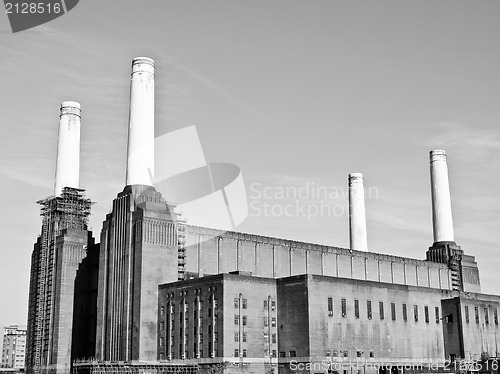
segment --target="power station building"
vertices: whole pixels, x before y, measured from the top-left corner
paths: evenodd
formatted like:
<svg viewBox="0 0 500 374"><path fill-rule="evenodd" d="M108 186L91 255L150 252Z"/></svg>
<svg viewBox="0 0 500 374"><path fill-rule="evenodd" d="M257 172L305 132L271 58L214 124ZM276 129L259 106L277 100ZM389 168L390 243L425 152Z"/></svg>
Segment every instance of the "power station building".
<svg viewBox="0 0 500 374"><path fill-rule="evenodd" d="M30 287L26 371L33 373L104 372L199 372L290 373L295 372L355 374L387 371L392 364L414 364L413 371L428 371L431 364L442 371L448 360L482 360L500 357L499 296L482 294L476 261L455 243L445 151L437 150L430 153L434 240L424 260L368 252L363 183L363 177L359 172L348 175L350 248L341 248L190 225L182 220L175 208L154 186L154 61L141 56L132 61L131 90L126 183L113 202L111 211L105 218L98 245L86 227L92 203L78 186L80 107L75 101L62 103L54 196L42 200L42 231L33 250Z"/></svg>

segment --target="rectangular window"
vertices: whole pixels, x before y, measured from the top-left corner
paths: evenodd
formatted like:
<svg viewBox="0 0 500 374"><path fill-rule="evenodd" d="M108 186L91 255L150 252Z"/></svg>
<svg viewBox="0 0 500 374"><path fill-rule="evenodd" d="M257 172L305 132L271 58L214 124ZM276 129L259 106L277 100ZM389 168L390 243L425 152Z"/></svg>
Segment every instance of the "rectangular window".
<svg viewBox="0 0 500 374"><path fill-rule="evenodd" d="M247 300L245 297L242 301L242 307L243 309L247 309Z"/></svg>
<svg viewBox="0 0 500 374"><path fill-rule="evenodd" d="M268 327L268 319L266 316L264 319L264 327Z"/></svg>
<svg viewBox="0 0 500 374"><path fill-rule="evenodd" d="M234 341L238 343L239 341L239 332L235 332L234 335Z"/></svg>
<svg viewBox="0 0 500 374"><path fill-rule="evenodd" d="M440 320L440 316L439 307L435 307L435 317L436 323L439 323Z"/></svg>
<svg viewBox="0 0 500 374"><path fill-rule="evenodd" d="M286 357L286 353L284 351L280 351L279 353L279 357L282 358Z"/></svg>
<svg viewBox="0 0 500 374"><path fill-rule="evenodd" d="M160 309L160 315L162 315L163 316L165 311L164 306L161 306Z"/></svg>
<svg viewBox="0 0 500 374"><path fill-rule="evenodd" d="M242 355L243 357L247 357L247 350L245 349L242 350Z"/></svg>
<svg viewBox="0 0 500 374"><path fill-rule="evenodd" d="M160 330L163 331L165 327L165 325L164 321L161 321L160 324Z"/></svg>
<svg viewBox="0 0 500 374"><path fill-rule="evenodd" d="M354 300L355 317L355 318L359 318L359 300Z"/></svg>
<svg viewBox="0 0 500 374"><path fill-rule="evenodd" d="M247 317L246 315L242 317L242 325L245 326L247 325Z"/></svg>
<svg viewBox="0 0 500 374"><path fill-rule="evenodd" d="M484 309L485 320L485 324L489 324L489 316L488 309L486 306Z"/></svg>
<svg viewBox="0 0 500 374"><path fill-rule="evenodd" d="M414 305L414 321L417 322L418 322L418 305Z"/></svg>
<svg viewBox="0 0 500 374"><path fill-rule="evenodd" d="M164 338L162 337L160 337L160 347L163 347L164 345Z"/></svg>
<svg viewBox="0 0 500 374"><path fill-rule="evenodd" d="M498 317L498 311L495 307L494 312L494 321L495 325L498 325L499 324L498 320L499 322Z"/></svg>
<svg viewBox="0 0 500 374"><path fill-rule="evenodd" d="M234 351L234 357L239 357L239 351L240 350L236 349Z"/></svg>
<svg viewBox="0 0 500 374"><path fill-rule="evenodd" d="M272 343L276 343L276 334L272 334Z"/></svg>
<svg viewBox="0 0 500 374"><path fill-rule="evenodd" d="M296 351L289 351L289 357L296 357Z"/></svg>
<svg viewBox="0 0 500 374"><path fill-rule="evenodd" d="M379 311L380 319L383 320L384 320L385 317L384 312L384 304L381 300L379 303Z"/></svg>
<svg viewBox="0 0 500 374"><path fill-rule="evenodd" d="M276 327L276 317L272 317L271 322L272 327Z"/></svg>
<svg viewBox="0 0 500 374"><path fill-rule="evenodd" d="M370 300L368 300L367 303L367 317L368 319L372 319L372 305Z"/></svg>
<svg viewBox="0 0 500 374"><path fill-rule="evenodd" d="M234 323L235 325L239 325L239 315L234 315Z"/></svg>
<svg viewBox="0 0 500 374"><path fill-rule="evenodd" d="M276 306L276 301L271 301L271 310L275 310Z"/></svg>
<svg viewBox="0 0 500 374"><path fill-rule="evenodd" d="M268 307L268 300L264 300L263 303L264 310L265 309L269 308Z"/></svg>
<svg viewBox="0 0 500 374"><path fill-rule="evenodd" d="M347 299L343 298L341 300L341 305L342 317L346 317L347 315L346 300Z"/></svg>
<svg viewBox="0 0 500 374"><path fill-rule="evenodd" d="M403 317L403 321L407 322L407 307L406 303L403 303L402 306Z"/></svg>
<svg viewBox="0 0 500 374"><path fill-rule="evenodd" d="M475 306L475 320L478 325L479 323L479 310L477 306Z"/></svg>
<svg viewBox="0 0 500 374"><path fill-rule="evenodd" d="M247 333L245 332L243 332L242 340L243 342L247 342Z"/></svg>
<svg viewBox="0 0 500 374"><path fill-rule="evenodd" d="M469 307L467 305L464 307L465 319L466 323L469 323Z"/></svg>
<svg viewBox="0 0 500 374"><path fill-rule="evenodd" d="M393 321L397 320L396 319L396 310L395 303L391 303L391 316Z"/></svg>
<svg viewBox="0 0 500 374"><path fill-rule="evenodd" d="M328 314L329 316L333 316L333 298L329 297L328 300Z"/></svg>
<svg viewBox="0 0 500 374"><path fill-rule="evenodd" d="M429 310L428 306L424 306L424 310L425 322L428 323L429 323Z"/></svg>
<svg viewBox="0 0 500 374"><path fill-rule="evenodd" d="M234 308L239 308L239 298L234 298Z"/></svg>

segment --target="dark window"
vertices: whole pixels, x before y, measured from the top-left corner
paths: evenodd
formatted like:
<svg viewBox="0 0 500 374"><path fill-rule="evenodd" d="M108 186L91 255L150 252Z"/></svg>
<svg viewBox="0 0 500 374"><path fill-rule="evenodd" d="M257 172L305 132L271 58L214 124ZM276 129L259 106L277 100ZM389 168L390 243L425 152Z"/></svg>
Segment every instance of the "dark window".
<svg viewBox="0 0 500 374"><path fill-rule="evenodd" d="M362 357L362 352L361 351L357 351L357 357L360 358Z"/></svg>
<svg viewBox="0 0 500 374"><path fill-rule="evenodd" d="M486 306L484 309L485 320L485 324L489 324L489 316L488 309Z"/></svg>
<svg viewBox="0 0 500 374"><path fill-rule="evenodd" d="M465 319L466 323L469 323L469 307L467 305L464 307Z"/></svg>
<svg viewBox="0 0 500 374"><path fill-rule="evenodd" d="M268 319L266 316L264 319L264 327L268 327Z"/></svg>
<svg viewBox="0 0 500 374"><path fill-rule="evenodd" d="M452 315L451 313L447 315L446 318L447 323L453 323L453 313Z"/></svg>
<svg viewBox="0 0 500 374"><path fill-rule="evenodd" d="M403 303L402 306L403 317L403 321L407 322L407 307L406 303Z"/></svg>
<svg viewBox="0 0 500 374"><path fill-rule="evenodd" d="M243 351L242 354L243 357L247 357L247 350L245 349L241 350Z"/></svg>
<svg viewBox="0 0 500 374"><path fill-rule="evenodd" d="M397 320L396 319L396 310L395 303L391 303L391 316L393 321Z"/></svg>
<svg viewBox="0 0 500 374"><path fill-rule="evenodd" d="M475 320L478 325L479 323L479 310L477 306L475 306Z"/></svg>
<svg viewBox="0 0 500 374"><path fill-rule="evenodd" d="M234 335L234 340L235 342L239 342L239 332L235 332Z"/></svg>
<svg viewBox="0 0 500 374"><path fill-rule="evenodd" d="M274 310L275 310L276 306L276 301L271 301L271 309Z"/></svg>
<svg viewBox="0 0 500 374"><path fill-rule="evenodd" d="M498 311L495 307L494 312L494 321L495 325L498 325L499 324L498 319Z"/></svg>
<svg viewBox="0 0 500 374"><path fill-rule="evenodd" d="M276 343L276 334L272 334L272 343Z"/></svg>
<svg viewBox="0 0 500 374"><path fill-rule="evenodd" d="M384 320L385 317L384 312L384 304L381 300L379 303L379 311L380 319L383 320Z"/></svg>
<svg viewBox="0 0 500 374"><path fill-rule="evenodd" d="M417 322L418 322L418 305L414 305L414 321Z"/></svg>
<svg viewBox="0 0 500 374"><path fill-rule="evenodd" d="M247 309L247 299L243 299L242 302L242 307L243 309Z"/></svg>
<svg viewBox="0 0 500 374"><path fill-rule="evenodd" d="M371 301L368 300L367 303L367 317L368 319L372 319L372 306Z"/></svg>
<svg viewBox="0 0 500 374"><path fill-rule="evenodd" d="M247 342L247 333L245 332L243 332L242 340L243 342Z"/></svg>
<svg viewBox="0 0 500 374"><path fill-rule="evenodd" d="M246 315L242 317L242 322L243 326L247 325L247 317Z"/></svg>
<svg viewBox="0 0 500 374"><path fill-rule="evenodd" d="M272 350L272 354L271 352L272 357L276 357L276 350Z"/></svg>
<svg viewBox="0 0 500 374"><path fill-rule="evenodd" d="M240 350L236 349L234 351L234 357L239 357L239 351Z"/></svg>
<svg viewBox="0 0 500 374"><path fill-rule="evenodd" d="M234 308L239 308L239 298L234 298Z"/></svg>
<svg viewBox="0 0 500 374"><path fill-rule="evenodd" d="M343 298L341 300L341 307L342 313L342 317L346 317L347 315L346 304L346 300L347 299Z"/></svg>
<svg viewBox="0 0 500 374"><path fill-rule="evenodd" d="M268 300L264 300L263 303L264 309L267 309L268 307Z"/></svg>
<svg viewBox="0 0 500 374"><path fill-rule="evenodd" d="M425 320L426 323L429 323L429 310L428 306L424 306L424 310Z"/></svg>
<svg viewBox="0 0 500 374"><path fill-rule="evenodd" d="M355 317L355 318L359 318L359 300L354 300Z"/></svg>
<svg viewBox="0 0 500 374"><path fill-rule="evenodd" d="M279 353L279 357L281 358L286 357L286 353L284 351L280 351Z"/></svg>
<svg viewBox="0 0 500 374"><path fill-rule="evenodd" d="M374 352L372 351L369 352L369 357L372 358L374 357Z"/></svg>
<svg viewBox="0 0 500 374"><path fill-rule="evenodd" d="M296 357L296 351L289 351L289 357Z"/></svg>
<svg viewBox="0 0 500 374"><path fill-rule="evenodd" d="M235 325L239 325L239 315L234 315L234 323Z"/></svg>
<svg viewBox="0 0 500 374"><path fill-rule="evenodd" d="M274 328L276 325L276 317L272 317L271 320L271 324Z"/></svg>
<svg viewBox="0 0 500 374"><path fill-rule="evenodd" d="M440 316L439 307L435 307L435 317L436 323L439 323L440 320Z"/></svg>
<svg viewBox="0 0 500 374"><path fill-rule="evenodd" d="M333 300L330 296L328 299L328 314L331 316L333 316Z"/></svg>

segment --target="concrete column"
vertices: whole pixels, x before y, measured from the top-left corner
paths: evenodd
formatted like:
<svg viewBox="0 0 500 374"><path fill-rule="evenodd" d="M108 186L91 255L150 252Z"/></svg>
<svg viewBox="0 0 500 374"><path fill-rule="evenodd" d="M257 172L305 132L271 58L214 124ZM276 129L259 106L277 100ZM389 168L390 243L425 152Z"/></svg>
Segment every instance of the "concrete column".
<svg viewBox="0 0 500 374"><path fill-rule="evenodd" d="M349 200L349 229L350 249L363 251L367 251L367 236L366 219L364 195L363 178L362 173L351 173L348 178Z"/></svg>
<svg viewBox="0 0 500 374"><path fill-rule="evenodd" d="M71 101L66 101L61 104L57 155L54 194L56 196L60 195L64 187L68 187L79 188L80 129L81 109L79 103Z"/></svg>
<svg viewBox="0 0 500 374"><path fill-rule="evenodd" d="M136 57L132 63L132 69L130 91L130 104L127 161L126 185L145 185L152 186L154 179L154 60L144 57Z"/></svg>
<svg viewBox="0 0 500 374"><path fill-rule="evenodd" d="M434 150L430 152L431 195L432 201L433 225L433 230L434 242L454 242L454 233L452 217L451 203L446 155L444 150Z"/></svg>

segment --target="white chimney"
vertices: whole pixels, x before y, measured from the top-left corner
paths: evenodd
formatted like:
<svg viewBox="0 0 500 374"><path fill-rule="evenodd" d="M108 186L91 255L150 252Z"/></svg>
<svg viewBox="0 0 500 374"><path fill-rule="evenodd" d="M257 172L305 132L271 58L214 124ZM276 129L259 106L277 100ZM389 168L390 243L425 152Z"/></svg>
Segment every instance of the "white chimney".
<svg viewBox="0 0 500 374"><path fill-rule="evenodd" d="M80 138L80 131L81 109L79 103L71 101L66 101L61 103L57 156L54 195L59 197L64 187L79 188Z"/></svg>
<svg viewBox="0 0 500 374"><path fill-rule="evenodd" d="M451 203L446 154L444 150L434 150L430 152L430 165L431 187L432 208L433 216L433 228L434 242L454 242L454 233L452 216Z"/></svg>
<svg viewBox="0 0 500 374"><path fill-rule="evenodd" d="M349 200L349 229L350 249L362 251L367 251L367 236L366 219L364 195L363 176L361 173L351 173L348 178Z"/></svg>
<svg viewBox="0 0 500 374"><path fill-rule="evenodd" d="M126 180L126 185L146 185L153 186L154 178L154 61L146 57L138 57L133 59L132 63L132 67L130 91L130 104L127 161Z"/></svg>

